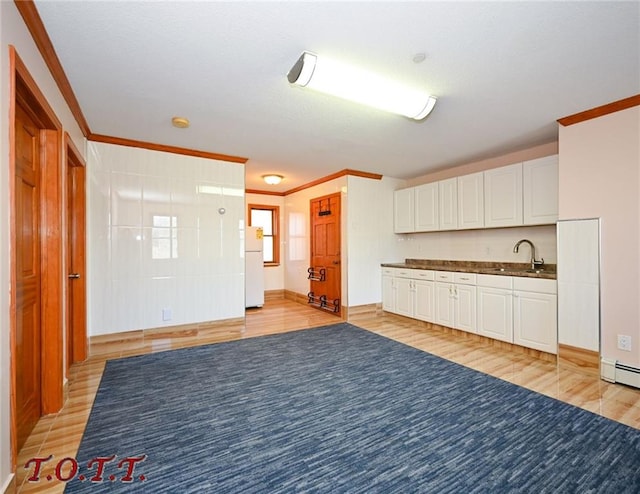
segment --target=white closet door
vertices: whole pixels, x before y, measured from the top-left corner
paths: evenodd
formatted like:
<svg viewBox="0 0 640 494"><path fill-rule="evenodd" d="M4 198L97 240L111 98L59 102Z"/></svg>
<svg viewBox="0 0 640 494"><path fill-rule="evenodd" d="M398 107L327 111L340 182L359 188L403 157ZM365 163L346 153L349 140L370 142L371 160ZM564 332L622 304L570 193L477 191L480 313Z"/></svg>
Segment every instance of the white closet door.
<svg viewBox="0 0 640 494"><path fill-rule="evenodd" d="M557 227L558 257L557 263L558 269L557 277L558 293L558 342L562 344L598 352L600 348L600 299L599 295L600 275L599 257L600 231L598 219L558 221Z"/></svg>

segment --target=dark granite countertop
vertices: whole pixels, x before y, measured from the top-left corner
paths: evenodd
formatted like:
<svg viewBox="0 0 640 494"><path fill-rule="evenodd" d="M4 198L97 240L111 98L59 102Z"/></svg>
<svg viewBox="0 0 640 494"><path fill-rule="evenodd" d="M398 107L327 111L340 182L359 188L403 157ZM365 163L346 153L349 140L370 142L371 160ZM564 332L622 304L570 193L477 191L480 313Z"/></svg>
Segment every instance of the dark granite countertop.
<svg viewBox="0 0 640 494"><path fill-rule="evenodd" d="M557 273L555 264L544 264L541 269L531 270L530 263L485 262L481 261L463 261L441 260L406 259L404 263L384 263L380 265L383 267L445 271L462 272L484 274L550 279L556 279Z"/></svg>

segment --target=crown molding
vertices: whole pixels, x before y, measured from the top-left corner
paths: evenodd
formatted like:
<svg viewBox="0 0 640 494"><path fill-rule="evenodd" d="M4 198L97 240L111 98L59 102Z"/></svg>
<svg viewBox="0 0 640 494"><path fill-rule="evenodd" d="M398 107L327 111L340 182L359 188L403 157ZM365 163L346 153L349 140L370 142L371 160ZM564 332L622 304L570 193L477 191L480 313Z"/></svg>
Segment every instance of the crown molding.
<svg viewBox="0 0 640 494"><path fill-rule="evenodd" d="M204 158L223 161L245 164L248 160L248 158L222 154L173 146L111 136L96 134L91 134L86 138L91 141L140 148L151 150Z"/></svg>
<svg viewBox="0 0 640 494"><path fill-rule="evenodd" d="M563 126L567 126L575 124L616 112L640 105L640 94L636 95L588 110L558 119L557 122Z"/></svg>
<svg viewBox="0 0 640 494"><path fill-rule="evenodd" d="M22 17L36 45L61 93L84 136L88 137L91 132L88 124L84 116L78 101L73 91L70 83L65 73L48 34L46 30L33 0L15 0L14 2L18 11Z"/></svg>

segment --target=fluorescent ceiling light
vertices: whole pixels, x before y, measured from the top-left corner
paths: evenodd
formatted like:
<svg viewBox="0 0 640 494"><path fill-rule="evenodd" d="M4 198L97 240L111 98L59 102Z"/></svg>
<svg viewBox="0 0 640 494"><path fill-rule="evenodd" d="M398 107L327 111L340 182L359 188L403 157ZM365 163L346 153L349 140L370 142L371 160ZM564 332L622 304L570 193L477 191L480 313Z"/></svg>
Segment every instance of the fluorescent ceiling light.
<svg viewBox="0 0 640 494"><path fill-rule="evenodd" d="M371 72L361 69L305 51L291 69L287 76L289 82L300 86L307 87L339 97L418 120L425 118L432 110L436 102L436 98L423 91L418 90Z"/></svg>

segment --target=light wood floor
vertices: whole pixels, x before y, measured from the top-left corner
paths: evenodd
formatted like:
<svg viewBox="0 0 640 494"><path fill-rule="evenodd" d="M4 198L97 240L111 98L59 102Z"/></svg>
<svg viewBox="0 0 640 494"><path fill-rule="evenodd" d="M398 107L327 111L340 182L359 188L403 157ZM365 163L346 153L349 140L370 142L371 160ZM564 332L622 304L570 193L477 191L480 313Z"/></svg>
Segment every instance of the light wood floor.
<svg viewBox="0 0 640 494"><path fill-rule="evenodd" d="M19 454L16 476L17 492L63 492L64 484L55 481L54 470L55 462L66 457L75 457L107 359L278 333L335 323L341 320L332 314L286 300L267 301L263 309L248 309L245 324L239 323L223 329L205 329L108 341L92 345L90 358L85 362L72 366L69 378L68 395L64 407L58 414L42 417ZM389 314L351 316L349 322L376 333L585 409L636 428L640 429L640 390L605 382L594 376L571 370L559 368L553 363L537 359L531 356L499 348L446 331L429 329L415 321ZM23 467L32 457L47 457L53 454L53 459L42 469L39 482L26 481L34 471ZM46 481L47 475L51 475L54 480Z"/></svg>

